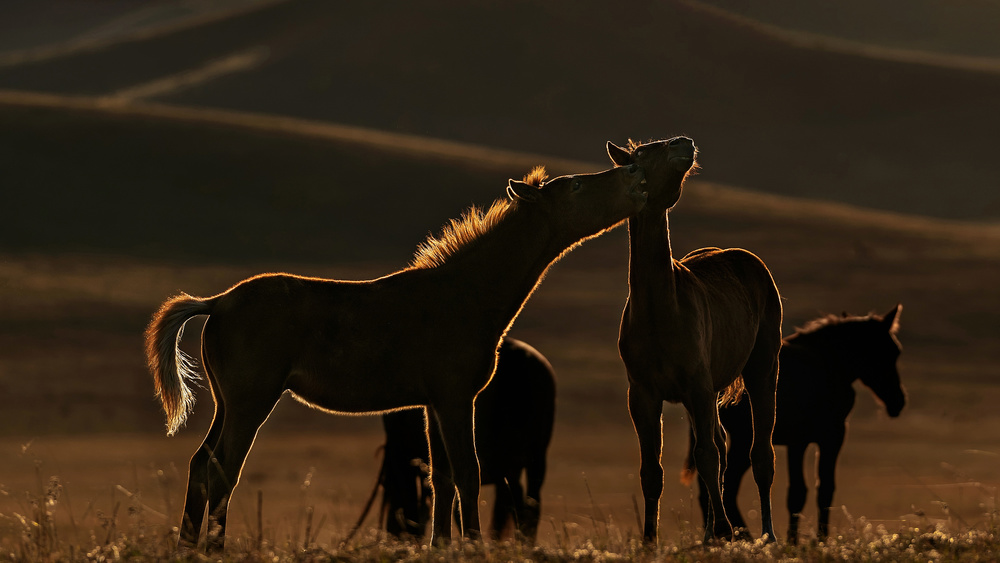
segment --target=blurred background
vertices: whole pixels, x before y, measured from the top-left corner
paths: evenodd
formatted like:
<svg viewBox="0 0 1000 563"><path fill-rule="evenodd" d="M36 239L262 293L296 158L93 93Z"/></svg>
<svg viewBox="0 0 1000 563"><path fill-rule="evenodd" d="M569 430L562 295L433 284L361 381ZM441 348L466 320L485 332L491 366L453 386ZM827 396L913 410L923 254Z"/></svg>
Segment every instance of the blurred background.
<svg viewBox="0 0 1000 563"><path fill-rule="evenodd" d="M111 506L123 491L163 487L146 505L170 526L178 519L188 458L198 445L213 413L205 390L186 430L168 440L141 351L142 330L161 301L179 291L210 296L262 270L363 280L401 269L424 238L467 208L504 197L506 182L543 163L556 175L606 169L605 143L689 135L699 144L702 169L670 216L676 255L704 246L739 246L766 260L785 299L785 334L822 313L884 313L903 303L901 372L911 400L899 419L890 420L862 386L841 462L834 526L856 525L858 516L889 525L912 521L971 527L991 522L999 479L1000 317L1000 160L995 157L1000 120L1000 3L986 0L853 0L821 4L781 0L668 0L656 2L523 1L337 2L318 0L8 0L0 5L0 487L15 508L40 473L60 475L79 506ZM548 356L559 378L557 421L543 512L585 534L596 510L633 529L638 452L625 404L626 379L615 345L626 288L628 238L620 228L579 248L555 266L510 331ZM233 508L250 513L254 488L264 492L276 530L309 501L330 515L321 542L343 537L374 482L381 431L377 419L327 416L283 400L257 439ZM700 521L691 492L674 481L688 440L683 408L665 407L663 527L672 535ZM777 527L785 527L783 466L773 489ZM198 351L197 322L191 322L184 345ZM544 542L557 533L555 525L542 529Z"/></svg>

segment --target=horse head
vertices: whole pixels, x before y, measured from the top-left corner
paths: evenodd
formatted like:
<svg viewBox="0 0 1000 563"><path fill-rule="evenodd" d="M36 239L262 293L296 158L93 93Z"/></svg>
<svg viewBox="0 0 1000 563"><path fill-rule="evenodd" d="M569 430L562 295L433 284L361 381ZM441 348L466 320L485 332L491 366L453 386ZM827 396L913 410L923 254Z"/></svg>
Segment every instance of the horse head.
<svg viewBox="0 0 1000 563"><path fill-rule="evenodd" d="M519 206L525 206L533 211L545 214L548 218L545 222L559 238L574 242L594 236L636 214L643 208L647 200L644 170L638 165L633 164L596 173L562 176L546 181L545 169L537 168L521 181L510 179L507 190L509 197Z"/></svg>
<svg viewBox="0 0 1000 563"><path fill-rule="evenodd" d="M860 379L875 395L884 406L890 417L898 417L906 402L906 394L897 367L897 361L902 348L896 336L899 326L899 318L902 306L898 305L884 316L871 315L867 329L872 332L867 336L867 343L864 347L864 365L861 369Z"/></svg>
<svg viewBox="0 0 1000 563"><path fill-rule="evenodd" d="M670 208L679 200L683 184L686 178L697 170L697 149L692 139L681 136L669 139L640 144L630 140L627 148L620 147L609 141L606 146L609 156L618 167L637 164L645 171L650 195L649 208L657 210Z"/></svg>

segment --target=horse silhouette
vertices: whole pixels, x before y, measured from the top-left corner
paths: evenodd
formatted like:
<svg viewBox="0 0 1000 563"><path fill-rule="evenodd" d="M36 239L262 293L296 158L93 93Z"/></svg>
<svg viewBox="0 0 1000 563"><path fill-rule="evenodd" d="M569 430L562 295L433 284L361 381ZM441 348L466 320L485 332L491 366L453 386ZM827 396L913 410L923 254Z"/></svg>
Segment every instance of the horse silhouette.
<svg viewBox="0 0 1000 563"><path fill-rule="evenodd" d="M774 471L774 454L771 442L781 329L782 310L779 294L767 266L755 255L743 249L705 248L693 251L680 260L673 259L669 237L668 210L679 200L684 180L696 166L697 150L691 138L679 137L644 144L630 143L627 149L607 143L608 155L619 166L638 164L645 170L649 195L646 207L628 221L630 242L629 293L621 322L619 349L629 379L628 406L640 445L640 479L644 502L644 541L656 543L663 472L660 460L662 444L662 406L664 401L684 404L690 416L695 437L694 458L710 498L710 523L705 530L705 540L731 538L733 532L723 507L720 478L725 469L725 435L718 418L719 392L723 392L723 402L739 396L745 387L753 410L753 469L762 507L763 535L773 542L770 495Z"/></svg>
<svg viewBox="0 0 1000 563"><path fill-rule="evenodd" d="M495 540L506 536L509 530L518 539L532 542L536 539L541 507L541 491L546 471L546 452L551 439L555 412L555 377L550 364L538 351L521 341L506 336L499 350L496 372L490 383L476 398L476 443L483 485L494 485L496 494L491 524L491 537ZM428 449L427 436L435 437L435 427L425 432L425 417L422 409L411 409L383 414L386 437L383 461L373 498L380 486L383 490L379 522L392 536L422 538L430 517L431 491L426 485ZM367 507L354 529L359 528L367 513Z"/></svg>
<svg viewBox="0 0 1000 563"><path fill-rule="evenodd" d="M578 243L602 233L642 209L647 195L640 190L645 175L638 165L546 180L544 169L538 167L522 181L510 180L507 190L510 200L498 200L486 211L474 208L422 244L408 267L384 277L366 281L342 281L281 274L261 274L209 299L182 294L163 303L146 331L145 353L172 434L183 424L194 400L187 382L198 378L191 361L177 347L185 322L197 315L209 315L202 332L201 356L215 404L215 415L204 442L192 456L179 543L197 545L207 512L216 525L209 527L209 549L223 548L229 500L260 426L286 390L305 404L333 413L374 414L423 405L437 424L440 440L431 443L431 479L434 495L431 543L450 542L453 504L459 499L462 534L477 539L481 533L478 506L480 479L474 436L474 398L493 376L499 343L550 265Z"/></svg>
<svg viewBox="0 0 1000 563"><path fill-rule="evenodd" d="M898 305L883 316L827 316L812 321L784 341L780 352L781 374L777 389L776 418L773 443L788 446L789 484L787 506L790 513L788 541L797 544L799 519L806 500L807 488L803 474L804 453L810 443L818 444L818 537L822 542L828 535L830 509L835 488L836 462L846 436L847 420L855 401L854 381L859 379L885 407L890 417L897 417L907 401L897 368L901 347L896 337L902 305ZM724 501L727 514L736 527L747 529L737 502L740 483L747 469L753 436L746 431L752 416L749 408L741 402L720 409L721 421L729 433L730 442L727 467L724 477ZM700 487L699 499L704 514L708 514L705 491ZM690 453L685 464L687 472L694 470Z"/></svg>

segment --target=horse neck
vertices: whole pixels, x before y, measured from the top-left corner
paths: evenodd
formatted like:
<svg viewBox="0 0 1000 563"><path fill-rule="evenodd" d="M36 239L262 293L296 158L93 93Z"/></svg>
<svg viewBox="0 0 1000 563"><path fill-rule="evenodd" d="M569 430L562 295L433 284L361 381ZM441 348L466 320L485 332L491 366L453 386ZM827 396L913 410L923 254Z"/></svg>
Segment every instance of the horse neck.
<svg viewBox="0 0 1000 563"><path fill-rule="evenodd" d="M823 370L829 374L832 379L849 386L859 379L858 370L846 362L851 346L840 341L837 335L823 332L833 329L828 327L811 334L799 334L787 339L788 353L798 352L807 355L811 361L823 366Z"/></svg>
<svg viewBox="0 0 1000 563"><path fill-rule="evenodd" d="M442 276L441 287L453 288L454 299L460 302L458 306L501 324L504 331L511 324L549 267L573 243L561 244L547 227L547 223L531 211L515 206L494 227L468 243L468 247L448 258L445 263L435 269L434 275Z"/></svg>
<svg viewBox="0 0 1000 563"><path fill-rule="evenodd" d="M672 256L669 229L668 211L664 210L648 211L644 210L628 220L630 247L629 270L629 296L631 300L645 301L667 299L669 303L677 304L676 285L676 266Z"/></svg>

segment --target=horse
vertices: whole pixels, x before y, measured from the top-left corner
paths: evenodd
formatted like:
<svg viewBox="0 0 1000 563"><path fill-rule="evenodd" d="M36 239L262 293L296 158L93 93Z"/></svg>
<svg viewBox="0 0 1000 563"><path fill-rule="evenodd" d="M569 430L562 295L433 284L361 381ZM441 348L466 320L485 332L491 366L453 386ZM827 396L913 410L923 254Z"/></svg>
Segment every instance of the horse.
<svg viewBox="0 0 1000 563"><path fill-rule="evenodd" d="M521 181L509 180L506 199L497 199L487 211L474 207L421 244L408 267L371 281L343 281L272 272L254 276L211 298L181 294L166 301L155 314L145 333L145 353L167 420L167 434L172 436L185 421L195 401L188 383L198 378L192 360L177 347L185 324L192 316L208 315L201 336L202 363L215 403L214 417L205 439L191 459L178 545L198 545L206 510L213 523L208 548L223 549L229 500L258 430L284 392L314 408L333 413L376 414L423 405L437 425L440 440L431 444L431 479L434 495L431 544L445 544L451 540L451 515L457 492L463 536L480 538L478 506L480 479L474 436L474 399L493 376L500 341L550 266L573 247L623 222L645 205L644 174L639 166L551 178L539 166Z"/></svg>
<svg viewBox="0 0 1000 563"><path fill-rule="evenodd" d="M825 316L812 321L785 340L780 351L781 375L777 389L776 418L773 443L788 446L789 484L787 502L790 517L787 541L797 544L800 514L805 504L807 489L803 476L803 457L810 442L818 444L818 540L823 541L828 535L830 509L835 488L836 462L846 437L848 418L855 401L854 381L860 379L893 418L898 417L906 402L906 393L896 366L901 349L897 336L902 305L898 305L883 316L872 314L865 316ZM753 437L745 430L752 416L749 408L743 402L720 409L721 421L730 434L729 461L724 477L724 505L735 527L747 529L736 500L741 482L748 467L749 453ZM693 467L690 452L685 464L686 478L691 475ZM699 500L705 515L707 499L701 486Z"/></svg>
<svg viewBox="0 0 1000 563"><path fill-rule="evenodd" d="M662 402L682 403L689 414L695 438L694 460L710 497L711 526L706 526L704 540L732 539L733 530L723 507L720 477L725 469L725 435L718 418L718 403L735 399L746 389L753 411L753 468L762 507L763 535L770 542L775 538L771 520L770 492L774 473L774 451L771 443L781 331L782 309L779 293L765 263L754 254L742 249L701 248L676 261L671 252L668 221L669 210L678 202L685 179L697 168L697 148L689 137L677 137L643 144L631 142L626 149L608 142L607 151L612 161L619 166L638 164L645 170L649 196L646 206L628 221L630 244L629 291L620 326L619 350L628 375L628 406L640 447L640 481L644 502L643 538L647 543L656 544L663 471L660 460L662 445Z"/></svg>
<svg viewBox="0 0 1000 563"><path fill-rule="evenodd" d="M490 383L476 398L476 433L477 455L480 461L482 485L494 485L496 492L490 532L492 540L500 540L510 529L517 539L534 543L541 512L541 491L546 471L546 454L552 435L555 412L555 375L548 360L535 349L522 341L506 336L499 350L496 372ZM379 523L391 536L423 538L430 515L430 489L426 487L428 450L427 436L436 437L433 418L428 419L433 428L425 432L425 418L422 408L385 413L382 418L386 435L382 464L372 499L381 485L383 491ZM356 530L367 514L367 508L359 519ZM527 487L522 486L522 473Z"/></svg>

